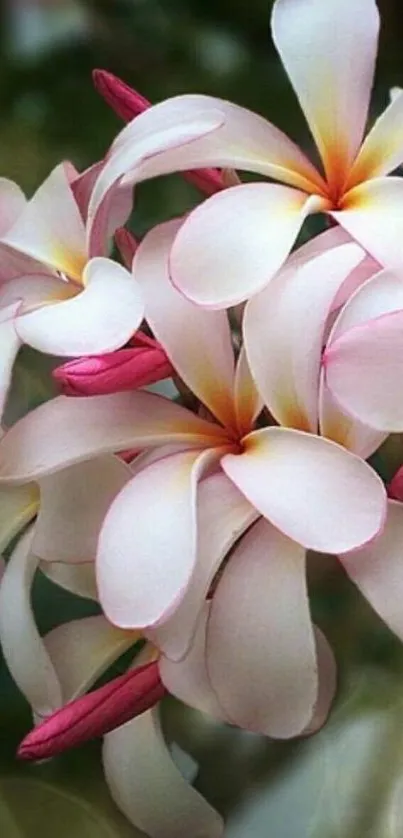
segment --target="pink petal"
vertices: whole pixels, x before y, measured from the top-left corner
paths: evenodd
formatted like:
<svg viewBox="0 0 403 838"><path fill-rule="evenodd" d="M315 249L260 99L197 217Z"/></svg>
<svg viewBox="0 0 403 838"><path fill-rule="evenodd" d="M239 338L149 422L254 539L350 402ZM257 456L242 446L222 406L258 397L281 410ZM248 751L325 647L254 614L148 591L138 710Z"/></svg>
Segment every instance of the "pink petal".
<svg viewBox="0 0 403 838"><path fill-rule="evenodd" d="M153 628L146 631L147 637L170 659L179 660L186 655L195 633L201 610L215 576L225 558L238 539L257 517L257 512L224 474L218 473L204 479L198 488L197 513L197 522L198 538L196 563L185 594L173 613L166 621Z"/></svg>
<svg viewBox="0 0 403 838"><path fill-rule="evenodd" d="M230 328L226 312L205 311L187 300L172 286L169 276L168 261L172 244L181 222L173 221L155 228L147 235L139 247L133 265L133 274L142 291L145 303L145 316L157 340L161 343L177 373L189 388L223 424L235 427L236 422L233 396L234 380L234 357Z"/></svg>
<svg viewBox="0 0 403 838"><path fill-rule="evenodd" d="M196 561L197 533L196 500L197 484L211 456L211 452L188 451L159 460L138 473L120 493L109 509L100 534L97 556L97 577L100 600L104 611L110 621L123 628L142 628L167 618L183 597L192 575Z"/></svg>
<svg viewBox="0 0 403 838"><path fill-rule="evenodd" d="M358 551L339 557L347 573L374 609L394 633L403 641L403 617L401 595L403 580L402 546L403 538L403 507L400 503L393 501L388 501L388 512L385 528L378 538Z"/></svg>
<svg viewBox="0 0 403 838"><path fill-rule="evenodd" d="M301 733L312 717L317 699L318 684L315 645L306 587L305 570L305 552L301 547L285 537L267 522L261 519L252 529L235 550L220 580L213 598L207 632L207 667L210 681L220 703L231 720L243 728L275 737L288 738Z"/></svg>
<svg viewBox="0 0 403 838"><path fill-rule="evenodd" d="M315 432L318 424L318 403L320 366L325 330L333 300L346 279L362 260L365 254L356 244L348 243L328 250L315 258L299 261L297 265L286 266L270 283L266 289L250 301L246 309L244 323L245 345L252 371L267 406L279 424Z"/></svg>
<svg viewBox="0 0 403 838"><path fill-rule="evenodd" d="M399 348L402 338L401 332L403 319L403 283L401 278L385 270L368 281L354 295L342 311L334 326L324 358L326 383L342 409L371 428L383 432L403 429L403 412L399 390L395 385L401 374L400 352Z"/></svg>
<svg viewBox="0 0 403 838"><path fill-rule="evenodd" d="M42 478L40 482L41 501L33 545L34 552L41 559L52 562L87 562L95 559L98 538L103 520L111 503L131 477L131 470L123 461L111 455L104 456L85 463L79 463L53 475Z"/></svg>
<svg viewBox="0 0 403 838"><path fill-rule="evenodd" d="M313 197L309 198L301 191L278 185L255 183L233 187L215 195L192 212L179 231L171 251L170 268L173 282L184 295L197 304L211 308L221 308L231 306L246 299L264 288L286 259L307 215L320 208L320 199Z"/></svg>
<svg viewBox="0 0 403 838"><path fill-rule="evenodd" d="M388 485L388 496L393 499L403 502L403 466L398 469L393 478Z"/></svg>
<svg viewBox="0 0 403 838"><path fill-rule="evenodd" d="M327 177L331 185L343 187L346 175L359 149L365 128L373 79L379 27L379 14L374 0L337 0L276 0L272 16L273 37L283 63L303 109L323 161Z"/></svg>
<svg viewBox="0 0 403 838"><path fill-rule="evenodd" d="M173 150L174 165L165 170L171 171L181 167L176 162L184 158L184 148L200 138L213 132L223 124L224 116L215 101L201 108L194 114L182 105L181 96L148 110L132 121L116 139L94 188L88 210L88 250L91 256L99 241L103 240L109 227L109 210L114 188L120 184L123 177L127 172L141 168L141 164L149 159L151 168L149 177L163 173L164 165L160 161L165 159L168 150Z"/></svg>
<svg viewBox="0 0 403 838"><path fill-rule="evenodd" d="M25 737L18 750L19 759L30 760L41 759L58 754L69 748L80 745L91 739L107 733L150 708L164 696L165 691L160 681L157 662L153 662L116 678L112 681L92 692L72 701L47 718Z"/></svg>
<svg viewBox="0 0 403 838"><path fill-rule="evenodd" d="M196 632L191 647L187 654L182 660L175 662L163 657L161 658L159 663L161 679L168 691L184 703L201 711L219 720L228 721L225 713L218 701L210 682L206 664L206 631L210 608L210 603L205 602L199 618Z"/></svg>
<svg viewBox="0 0 403 838"><path fill-rule="evenodd" d="M0 482L24 482L44 476L80 461L87 460L102 453L151 447L166 443L186 443L190 446L209 447L223 445L227 440L226 434L219 426L203 420L184 408L162 397L150 393L138 391L136 392L82 398L58 397L40 406L14 425L0 441Z"/></svg>
<svg viewBox="0 0 403 838"><path fill-rule="evenodd" d="M150 711L107 736L104 741L103 760L107 783L115 803L131 822L152 838L176 838L180 835L208 838L222 838L224 826L220 816L183 778L174 764L165 744L156 711Z"/></svg>
<svg viewBox="0 0 403 838"><path fill-rule="evenodd" d="M23 211L26 204L25 196L19 186L15 183L5 178L0 178L0 236L4 236L16 221Z"/></svg>
<svg viewBox="0 0 403 838"><path fill-rule="evenodd" d="M314 626L318 672L319 689L313 715L308 725L303 732L306 735L311 735L319 731L327 721L336 692L337 686L337 671L336 662L331 648L323 632L316 626Z"/></svg>
<svg viewBox="0 0 403 838"><path fill-rule="evenodd" d="M18 333L22 340L40 351L61 356L81 355L112 351L124 345L137 329L143 317L144 307L140 289L130 273L113 261L99 257L88 262L84 275L85 289L75 297L50 306L46 306L19 318L18 323Z"/></svg>
<svg viewBox="0 0 403 838"><path fill-rule="evenodd" d="M247 434L253 427L256 420L263 408L264 404L262 396L256 385L255 380L252 375L245 348L245 344L243 344L237 361L236 369L234 395L238 430L241 437Z"/></svg>
<svg viewBox="0 0 403 838"><path fill-rule="evenodd" d="M115 230L115 242L126 268L131 271L133 262L134 256L138 247L138 242L130 232L126 228L122 227Z"/></svg>
<svg viewBox="0 0 403 838"><path fill-rule="evenodd" d="M375 430L362 423L348 413L342 410L326 384L325 370L322 370L319 400L319 415L321 435L335 442L366 460L374 453L387 438L387 434Z"/></svg>
<svg viewBox="0 0 403 838"><path fill-rule="evenodd" d="M80 281L86 259L84 226L76 203L73 196L64 165L60 164L51 174L37 191L4 239L5 243L19 251L65 274L72 279Z"/></svg>
<svg viewBox="0 0 403 838"><path fill-rule="evenodd" d="M33 532L32 527L20 539L10 558L0 586L0 639L5 660L14 680L37 714L46 715L58 707L62 703L61 689L54 666L39 634L35 621L30 601L32 584L39 560L31 553L31 544Z"/></svg>
<svg viewBox="0 0 403 838"><path fill-rule="evenodd" d="M335 220L382 265L393 270L401 271L403 264L402 238L403 234L403 217L401 211L403 196L403 179L395 177L373 179L354 188L344 198L341 210L332 213Z"/></svg>
<svg viewBox="0 0 403 838"><path fill-rule="evenodd" d="M365 140L350 174L347 186L349 188L363 181L388 174L399 167L403 161L403 96L401 90L393 99L386 109L377 120Z"/></svg>
<svg viewBox="0 0 403 838"><path fill-rule="evenodd" d="M128 122L150 107L151 103L139 93L131 88L120 79L105 70L95 69L92 75L95 87L105 100L122 119ZM202 169L183 173L185 178L204 193L210 195L226 187L221 174L217 169Z"/></svg>
<svg viewBox="0 0 403 838"><path fill-rule="evenodd" d="M96 615L73 620L59 625L53 629L43 638L46 649L55 668L62 691L63 704L81 695L92 686L97 679L123 654L135 644L139 638L134 632L125 632L114 627L101 615Z"/></svg>
<svg viewBox="0 0 403 838"><path fill-rule="evenodd" d="M244 439L244 453L240 455L227 454L222 461L223 469L261 514L287 535L307 548L322 552L339 553L363 545L377 535L384 523L386 504L385 489L378 475L362 460L333 442L299 431L276 427L270 427L253 433Z"/></svg>
<svg viewBox="0 0 403 838"><path fill-rule="evenodd" d="M55 369L52 374L55 380L59 382L65 395L78 396L99 395L136 389L173 376L173 369L163 349L155 342L154 347L136 346L101 355L86 357L75 359Z"/></svg>
<svg viewBox="0 0 403 838"><path fill-rule="evenodd" d="M11 381L14 362L17 356L21 343L15 327L15 323L20 307L20 302L15 302L4 308L0 308L0 421L3 414Z"/></svg>
<svg viewBox="0 0 403 838"><path fill-rule="evenodd" d="M127 126L115 140L109 155L112 160L119 150L126 148L126 170L129 174L128 181L141 180L174 171L182 171L186 168L193 169L208 166L255 172L300 188L311 193L322 192L326 186L320 174L294 142L264 118L228 101L209 96L186 95L173 98L154 106ZM140 161L137 143L141 125L142 135L146 125L152 127L155 132L168 127L197 123L203 115L214 111L223 115L222 124L213 131L193 133L194 142L183 143L182 147L168 147L160 157L154 159L148 154Z"/></svg>

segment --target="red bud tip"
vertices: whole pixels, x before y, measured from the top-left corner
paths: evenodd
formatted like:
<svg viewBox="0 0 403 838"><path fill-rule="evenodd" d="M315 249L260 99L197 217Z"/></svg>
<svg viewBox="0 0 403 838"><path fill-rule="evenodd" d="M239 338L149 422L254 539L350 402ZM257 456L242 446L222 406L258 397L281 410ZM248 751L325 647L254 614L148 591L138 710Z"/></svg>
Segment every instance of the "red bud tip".
<svg viewBox="0 0 403 838"><path fill-rule="evenodd" d="M166 691L160 679L158 661L154 661L118 677L104 686L69 703L51 715L30 732L18 748L18 758L25 760L37 760L52 757L68 749L82 744L91 739L104 735L150 709L164 697Z"/></svg>

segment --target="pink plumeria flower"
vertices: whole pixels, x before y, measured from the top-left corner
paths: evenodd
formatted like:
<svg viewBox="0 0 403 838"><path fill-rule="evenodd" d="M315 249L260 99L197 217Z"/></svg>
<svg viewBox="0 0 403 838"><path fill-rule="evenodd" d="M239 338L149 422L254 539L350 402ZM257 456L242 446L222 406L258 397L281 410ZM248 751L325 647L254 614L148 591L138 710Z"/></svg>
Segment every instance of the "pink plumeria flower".
<svg viewBox="0 0 403 838"><path fill-rule="evenodd" d="M233 104L205 96L181 96L162 103L138 117L117 137L93 192L89 209L90 225L96 223L105 201L116 183L133 183L170 171L203 166L223 166L255 172L288 185L245 183L213 196L192 212L178 233L169 259L173 283L190 299L206 307L225 307L246 299L263 288L285 260L307 216L313 212L326 211L381 263L393 267L402 265L402 212L403 181L396 177L386 178L403 160L403 95L395 97L363 142L375 62L380 17L374 0L298 0L275 0L272 16L273 39L304 111L323 164L323 175L291 140L263 118ZM210 108L222 114L222 126L208 131L204 121ZM194 134L180 140L193 121Z"/></svg>
<svg viewBox="0 0 403 838"><path fill-rule="evenodd" d="M230 636L224 630L216 644L214 686L227 717L240 726L279 736L294 736L310 723L318 697L317 651L305 587L305 549L344 554L372 540L383 527L387 497L380 479L359 455L318 434L319 377L323 336L334 300L361 267L364 254L356 244L338 242L339 230L331 231L294 256L289 272L294 277L287 309L277 315L288 328L281 330L284 354L270 352L261 340L263 358L255 358L252 334L262 334L261 305L245 314L245 343L253 378L243 349L235 366L230 329L225 311L204 311L186 300L169 282L168 257L179 222L171 222L152 231L143 241L135 256L134 274L144 293L148 322L182 380L210 412L211 419L202 419L179 405L145 392L83 399L58 398L38 408L14 426L0 443L0 478L11 483L42 479L73 463L123 448L156 449L148 465L139 470L117 495L104 520L98 545L97 576L101 602L108 620L125 629L144 628L155 644L176 661L186 655L192 642L198 617L213 578L235 541L257 520L260 550L242 542L243 554L280 556L276 586L270 586L271 561L262 564L248 588L236 635L245 637L242 655L230 653ZM255 430L255 422L263 403L255 382L279 425ZM283 382L266 384L266 359L274 357L283 363ZM271 592L277 601L283 572L286 595L288 631L278 604L268 605ZM290 313L301 297L306 307L302 327L295 329ZM364 441L356 430L356 452L376 450L380 434ZM204 480L198 491L197 483L211 467L216 468L222 485ZM289 418L277 417L274 403L283 392ZM239 660L249 661L247 669L257 688L251 694ZM275 657L275 624L281 634L281 655ZM222 620L233 626L237 613L224 610ZM290 695L290 671L301 688ZM271 607L274 617L270 632L263 632ZM227 661L226 666L219 677L218 659ZM312 308L309 303L314 286L318 295ZM166 445L181 446L175 453L166 449ZM282 288L288 276L280 276L278 281ZM252 645L263 653L250 654ZM296 352L299 366L290 360ZM263 317L268 327L273 318Z"/></svg>
<svg viewBox="0 0 403 838"><path fill-rule="evenodd" d="M1 239L0 246L3 277L7 279L7 261L10 254L10 281L3 283L0 289L0 305L4 307L17 302L21 304L15 316L15 327L21 342L26 343L43 352L63 356L72 356L113 351L124 345L137 329L142 319L144 307L139 289L130 273L116 263L100 255L90 259L86 249L85 225L83 215L93 177L91 171L83 177L77 177L70 166L59 165L52 173L21 212L13 225ZM114 211L110 213L109 224L121 222L122 207L115 202ZM18 258L18 276L13 273L15 253ZM73 189L75 183L81 198L76 200Z"/></svg>

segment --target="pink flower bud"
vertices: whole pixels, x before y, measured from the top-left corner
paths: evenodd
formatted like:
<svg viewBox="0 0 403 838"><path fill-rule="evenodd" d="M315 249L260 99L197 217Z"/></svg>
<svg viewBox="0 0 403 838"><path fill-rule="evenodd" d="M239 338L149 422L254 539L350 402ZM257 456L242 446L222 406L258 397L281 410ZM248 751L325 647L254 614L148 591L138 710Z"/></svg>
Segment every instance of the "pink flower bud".
<svg viewBox="0 0 403 838"><path fill-rule="evenodd" d="M61 385L65 395L76 396L85 396L106 394L139 388L159 381L171 376L174 371L163 349L156 341L142 333L138 332L133 339L133 344L127 348L106 354L78 358L64 364L53 371L53 376Z"/></svg>
<svg viewBox="0 0 403 838"><path fill-rule="evenodd" d="M100 69L94 69L93 74L94 86L110 107L124 120L128 122L151 106L150 102L140 94L111 73ZM227 187L220 170L211 168L205 168L200 170L183 173L185 178L205 194L211 195Z"/></svg>
<svg viewBox="0 0 403 838"><path fill-rule="evenodd" d="M388 496L393 499L403 502L403 466L398 470L389 484L387 488Z"/></svg>
<svg viewBox="0 0 403 838"><path fill-rule="evenodd" d="M128 270L131 271L134 256L138 246L138 243L134 237L127 229L123 227L117 229L114 236L116 245L119 251L123 261Z"/></svg>
<svg viewBox="0 0 403 838"><path fill-rule="evenodd" d="M114 679L104 686L70 702L47 718L29 733L19 747L18 755L21 760L36 760L53 756L65 750L82 744L89 740L105 734L150 709L164 697L166 691L160 679L158 661L153 661Z"/></svg>

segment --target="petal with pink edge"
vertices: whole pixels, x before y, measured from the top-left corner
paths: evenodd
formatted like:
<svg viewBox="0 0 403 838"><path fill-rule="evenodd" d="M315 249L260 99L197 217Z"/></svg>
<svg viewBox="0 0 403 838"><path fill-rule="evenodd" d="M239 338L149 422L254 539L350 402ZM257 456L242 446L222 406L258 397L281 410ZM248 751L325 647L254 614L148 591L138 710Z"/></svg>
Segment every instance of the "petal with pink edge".
<svg viewBox="0 0 403 838"><path fill-rule="evenodd" d="M111 503L132 476L130 467L122 460L109 454L91 461L74 465L56 474L45 477L40 480L40 506L33 545L34 552L40 559L52 562L67 562L80 563L90 561L95 559L98 538L103 520Z"/></svg>
<svg viewBox="0 0 403 838"><path fill-rule="evenodd" d="M14 363L21 345L21 342L16 331L15 324L21 304L17 301L4 308L0 308L0 422L4 410L11 382Z"/></svg>
<svg viewBox="0 0 403 838"><path fill-rule="evenodd" d="M331 185L343 186L346 174L360 147L366 123L375 65L379 27L379 15L375 0L333 0L275 0L272 16L272 28L274 41L306 117L323 161L327 177Z"/></svg>
<svg viewBox="0 0 403 838"><path fill-rule="evenodd" d="M351 171L346 188L350 188L359 183L374 177L379 177L388 174L399 167L403 161L403 93L401 90L392 100L390 104L378 119L366 138Z"/></svg>
<svg viewBox="0 0 403 838"><path fill-rule="evenodd" d="M318 693L313 715L308 726L303 730L304 735L311 735L319 731L327 721L333 700L335 696L337 687L337 671L336 662L331 648L323 632L316 626L314 626L318 672Z"/></svg>
<svg viewBox="0 0 403 838"><path fill-rule="evenodd" d="M362 423L348 413L342 410L340 406L336 401L328 387L325 380L325 371L322 369L319 399L319 419L321 435L335 442L366 460L377 450L387 437L386 433L375 430Z"/></svg>
<svg viewBox="0 0 403 838"><path fill-rule="evenodd" d="M62 704L61 688L53 664L40 636L35 622L30 600L31 588L38 561L31 551L31 544L33 531L31 527L20 539L7 565L0 588L0 639L5 660L14 680L37 714L46 716Z"/></svg>
<svg viewBox="0 0 403 838"><path fill-rule="evenodd" d="M280 424L308 431L316 432L318 421L318 399L321 356L325 330L333 299L349 275L365 257L361 248L352 242L329 250L316 257L284 269L272 280L267 288L249 302L246 308L244 322L244 339L251 369L267 407Z"/></svg>
<svg viewBox="0 0 403 838"><path fill-rule="evenodd" d="M221 817L182 777L172 760L164 741L156 709L152 710L124 725L106 736L104 741L103 760L106 778L112 797L119 808L133 824L141 829L152 838L177 838L181 834L198 838L222 838L224 827Z"/></svg>
<svg viewBox="0 0 403 838"><path fill-rule="evenodd" d="M142 291L145 303L145 316L155 336L165 349L177 373L192 391L224 425L235 425L235 414L233 400L234 374L234 357L230 329L226 312L205 311L184 298L170 282L168 261L172 243L182 222L178 220L158 226L149 233L138 248L133 265L133 274Z"/></svg>
<svg viewBox="0 0 403 838"><path fill-rule="evenodd" d="M225 444L228 439L224 430L210 422L201 419L191 412L167 399L151 393L138 391L133 393L122 393L103 396L91 396L84 399L60 396L45 403L27 415L6 432L0 442L0 482L25 482L50 474L75 463L87 460L103 453L150 448L162 444L186 443L190 446L209 447Z"/></svg>
<svg viewBox="0 0 403 838"><path fill-rule="evenodd" d="M208 308L224 308L243 301L263 289L282 265L290 251L306 217L321 208L321 199L307 196L301 191L279 185L256 183L237 186L216 194L194 210L180 228L171 251L170 266L172 282L189 300Z"/></svg>
<svg viewBox="0 0 403 838"><path fill-rule="evenodd" d="M397 177L377 178L361 184L347 193L343 201L341 210L331 213L335 220L382 265L393 270L401 271L403 267L403 216L401 209L403 198L403 179Z"/></svg>
<svg viewBox="0 0 403 838"><path fill-rule="evenodd" d="M300 734L311 720L317 700L318 684L315 643L306 586L305 552L302 547L288 539L266 521L261 519L242 540L234 552L223 574L213 597L207 631L207 669L210 680L219 702L233 722L245 729L279 738L288 738Z"/></svg>
<svg viewBox="0 0 403 838"><path fill-rule="evenodd" d="M394 501L389 501L387 518L384 530L379 537L363 548L354 552L340 556L340 560L348 575L381 618L398 637L403 641L403 616L401 594L403 578L402 546L403 542L403 505Z"/></svg>
<svg viewBox="0 0 403 838"><path fill-rule="evenodd" d="M43 642L55 669L61 686L63 703L70 701L87 691L104 671L137 641L139 636L132 632L125 632L113 626L101 614L71 621L57 626L44 637Z"/></svg>
<svg viewBox="0 0 403 838"><path fill-rule="evenodd" d="M4 239L5 243L19 251L65 274L75 280L80 281L86 258L84 225L77 205L74 199L65 167L61 163L39 188Z"/></svg>
<svg viewBox="0 0 403 838"><path fill-rule="evenodd" d="M371 428L385 433L403 429L403 405L396 382L402 373L401 354L403 311L403 279L387 271L383 271L363 285L348 302L334 325L324 357L325 379L328 387L342 410Z"/></svg>
<svg viewBox="0 0 403 838"><path fill-rule="evenodd" d="M225 455L222 460L222 468L255 507L283 533L307 548L321 552L340 553L361 546L377 535L383 525L386 512L386 494L382 481L371 467L358 457L332 442L300 431L277 427L271 427L253 433L244 439L244 452L240 455Z"/></svg>
<svg viewBox="0 0 403 838"><path fill-rule="evenodd" d="M195 633L201 610L217 572L231 549L241 535L258 518L258 513L222 472L208 477L199 484L197 506L197 522L198 538L196 563L184 596L168 620L151 629L146 630L147 637L170 659L178 660L186 655Z"/></svg>
<svg viewBox="0 0 403 838"><path fill-rule="evenodd" d="M170 693L186 704L199 710L219 720L229 721L214 692L210 682L206 664L206 632L211 603L205 602L198 622L196 634L193 639L192 645L186 656L178 663L161 656L159 667L161 678L165 686Z"/></svg>
<svg viewBox="0 0 403 838"><path fill-rule="evenodd" d="M138 473L120 493L111 506L103 524L99 539L96 566L99 595L104 612L111 622L123 628L140 628L155 624L169 616L183 597L193 572L196 560L197 536L196 498L198 481L209 462L219 454L212 451L179 453L155 462Z"/></svg>
<svg viewBox="0 0 403 838"><path fill-rule="evenodd" d="M5 178L0 178L0 236L4 236L16 221L23 211L26 205L26 199L23 192L17 184L10 180Z"/></svg>
<svg viewBox="0 0 403 838"><path fill-rule="evenodd" d="M127 172L137 168L146 160L150 160L152 177L164 173L164 168L158 170L159 162L169 150L173 150L174 161L184 158L184 148L199 138L217 130L224 122L224 115L215 103L199 109L197 113L189 112L182 106L180 97L151 108L138 116L118 135L108 155L99 177L95 184L88 207L87 242L88 251L91 256L98 252L99 242L104 240L110 228L110 212L116 189L122 185L122 178ZM175 171L180 165L175 165L165 171Z"/></svg>
<svg viewBox="0 0 403 838"><path fill-rule="evenodd" d="M140 290L132 275L121 266L111 260L99 257L88 263L83 275L85 286L83 291L70 299L40 308L19 318L18 323L18 333L24 342L43 352L61 356L79 356L114 351L124 345L139 327L144 314L144 305Z"/></svg>

